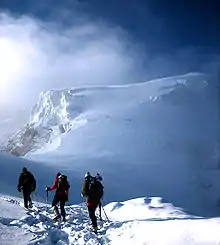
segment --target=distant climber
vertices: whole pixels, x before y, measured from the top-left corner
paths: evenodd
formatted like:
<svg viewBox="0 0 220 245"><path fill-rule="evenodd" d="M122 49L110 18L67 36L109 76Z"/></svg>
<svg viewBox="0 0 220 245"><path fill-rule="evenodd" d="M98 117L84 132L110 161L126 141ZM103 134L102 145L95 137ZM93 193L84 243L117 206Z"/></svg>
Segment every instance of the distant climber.
<svg viewBox="0 0 220 245"><path fill-rule="evenodd" d="M62 216L62 221L66 221L65 203L68 201L68 191L70 187L69 183L67 179L67 176L60 173L57 173L54 183L51 187L47 187L46 189L47 193L49 191L56 190L52 204L53 209L54 207L54 212L55 216L54 218L55 222L57 220ZM57 205L59 202L60 204L60 206L61 216L60 215Z"/></svg>
<svg viewBox="0 0 220 245"><path fill-rule="evenodd" d="M89 216L91 220L94 230L96 233L98 228L97 223L97 219L95 214L96 208L99 206L101 209L101 203L100 201L103 195L103 186L99 180L101 180L101 176L98 176L94 177L88 172L85 174L84 181L82 188L82 197L86 196L86 202L89 213Z"/></svg>
<svg viewBox="0 0 220 245"><path fill-rule="evenodd" d="M24 207L28 209L28 208L32 208L32 206L31 193L35 191L36 187L36 181L33 174L29 171L28 171L26 167L23 167L21 174L20 173L17 189L20 193L22 189L24 202Z"/></svg>

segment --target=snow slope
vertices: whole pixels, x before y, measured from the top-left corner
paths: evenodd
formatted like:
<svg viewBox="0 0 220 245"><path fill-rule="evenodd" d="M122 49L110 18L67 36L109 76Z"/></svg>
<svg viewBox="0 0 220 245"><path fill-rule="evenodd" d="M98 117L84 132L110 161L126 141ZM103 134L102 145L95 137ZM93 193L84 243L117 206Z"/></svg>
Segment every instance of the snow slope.
<svg viewBox="0 0 220 245"><path fill-rule="evenodd" d="M0 196L1 217L0 218L0 244L8 244L12 245L19 244L42 244L46 245L59 244L78 245L91 244L132 244L141 245L145 244L154 245L200 245L204 244L215 245L219 244L220 240L219 230L220 226L220 218L210 219L205 219L201 217L197 217L189 216L179 209L167 203L163 203L157 198L141 198L127 201L120 204L112 203L108 204L105 209L111 221L106 220L105 215L102 222L98 220L99 231L97 236L91 230L87 211L84 204L68 206L66 206L67 216L67 223L55 223L51 220L52 214L50 207L44 204L37 202L32 210L25 212L22 206L21 200L7 196Z"/></svg>
<svg viewBox="0 0 220 245"><path fill-rule="evenodd" d="M28 242L32 239L32 235L30 232L29 234L24 230L17 226L13 226L11 223L15 220L16 220L20 219L26 215L26 214L25 210L21 208L17 208L14 201L16 200L12 199L8 199L1 197L0 198L0 244L5 244L9 245L14 244L24 245L29 243ZM11 202L5 201L7 200L11 200Z"/></svg>
<svg viewBox="0 0 220 245"><path fill-rule="evenodd" d="M180 76L160 79L144 83L120 86L90 87L61 90L52 90L41 94L39 101L33 109L31 118L28 124L11 139L7 149L16 148L16 152L26 154L26 158L34 160L39 168L44 165L45 173L48 173L44 184L42 175L39 184L39 196L44 197L44 186L52 182L57 171L63 171L67 173L72 184L70 199L70 203L79 203L82 178L87 170L93 173L99 171L104 176L106 196L105 194L105 202L119 201L142 196L161 196L168 202L180 207L192 214L203 216L210 216L218 214L220 208L216 205L219 199L220 174L218 148L219 137L218 98L219 88L213 78L203 74L193 73Z"/></svg>
<svg viewBox="0 0 220 245"><path fill-rule="evenodd" d="M21 128L27 121L29 117L29 112L25 110L15 107L13 108L6 105L2 106L1 104L0 109L0 125L2 130L0 130L0 145L4 144L5 140Z"/></svg>

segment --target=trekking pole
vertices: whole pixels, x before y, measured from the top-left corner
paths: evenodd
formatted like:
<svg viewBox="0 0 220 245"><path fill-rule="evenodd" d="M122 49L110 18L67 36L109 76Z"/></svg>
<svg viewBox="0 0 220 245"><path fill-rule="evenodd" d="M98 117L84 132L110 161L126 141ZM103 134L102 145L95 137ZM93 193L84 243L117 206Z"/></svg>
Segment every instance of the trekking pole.
<svg viewBox="0 0 220 245"><path fill-rule="evenodd" d="M110 221L106 213L102 204L100 203L104 213L107 219L107 221Z"/></svg>
<svg viewBox="0 0 220 245"><path fill-rule="evenodd" d="M101 210L101 201L99 204L99 211L100 221L102 221Z"/></svg>
<svg viewBox="0 0 220 245"><path fill-rule="evenodd" d="M32 192L31 192L30 196L31 200L32 201L28 204L31 205L32 208L34 203L35 197L34 193L35 194L36 193Z"/></svg>
<svg viewBox="0 0 220 245"><path fill-rule="evenodd" d="M46 203L48 203L48 190L46 190Z"/></svg>

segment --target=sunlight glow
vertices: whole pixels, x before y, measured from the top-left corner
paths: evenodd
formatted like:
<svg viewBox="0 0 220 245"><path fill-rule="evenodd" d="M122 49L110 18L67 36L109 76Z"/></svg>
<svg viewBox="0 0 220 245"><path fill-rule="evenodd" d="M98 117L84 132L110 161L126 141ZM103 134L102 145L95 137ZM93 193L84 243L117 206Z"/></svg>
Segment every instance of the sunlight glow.
<svg viewBox="0 0 220 245"><path fill-rule="evenodd" d="M13 89L13 85L16 81L20 72L22 71L24 63L23 62L22 55L22 51L18 44L13 41L13 40L6 38L0 38L0 103L3 103L11 93Z"/></svg>

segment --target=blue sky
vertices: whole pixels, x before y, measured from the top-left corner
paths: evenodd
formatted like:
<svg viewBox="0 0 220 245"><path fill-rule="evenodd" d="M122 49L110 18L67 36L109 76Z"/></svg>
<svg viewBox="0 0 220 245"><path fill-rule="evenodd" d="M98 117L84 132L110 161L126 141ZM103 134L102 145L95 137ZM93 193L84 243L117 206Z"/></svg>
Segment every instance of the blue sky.
<svg viewBox="0 0 220 245"><path fill-rule="evenodd" d="M7 43L1 46L8 60L8 64L2 54L2 70L6 74L0 75L1 80L8 78L7 89L19 77L22 82L16 81L19 87L14 87L14 91L18 92L22 84L28 85L24 81L31 81L30 89L37 88L33 97L35 101L40 91L52 88L60 88L60 80L65 87L81 84L114 84L144 81L157 78L182 74L190 72L203 72L217 74L220 68L220 13L220 4L218 0L191 1L187 0L115 0L107 1L101 0L36 0L0 0L0 12L5 15L0 17L1 26L0 37L4 37ZM23 62L19 67L13 68L13 74L17 75L12 77L10 59L19 58L16 64ZM1 87L2 92L1 97L8 92ZM11 50L15 50L14 55ZM10 69L6 67L10 65Z"/></svg>
<svg viewBox="0 0 220 245"><path fill-rule="evenodd" d="M51 19L57 22L62 22L65 24L72 24L76 12L86 15L88 19L97 19L104 21L110 25L120 26L126 30L135 39L142 43L147 43L147 47L151 46L152 50L160 52L169 52L170 50L185 47L200 47L208 49L211 52L220 52L220 31L220 15L218 14L220 10L220 4L218 0L205 1L175 0L114 0L110 1L96 0L68 0L60 1L56 0L52 1L38 0L22 0L18 1L14 0L2 0L0 4L0 8L6 10L19 14L31 14L41 19Z"/></svg>

